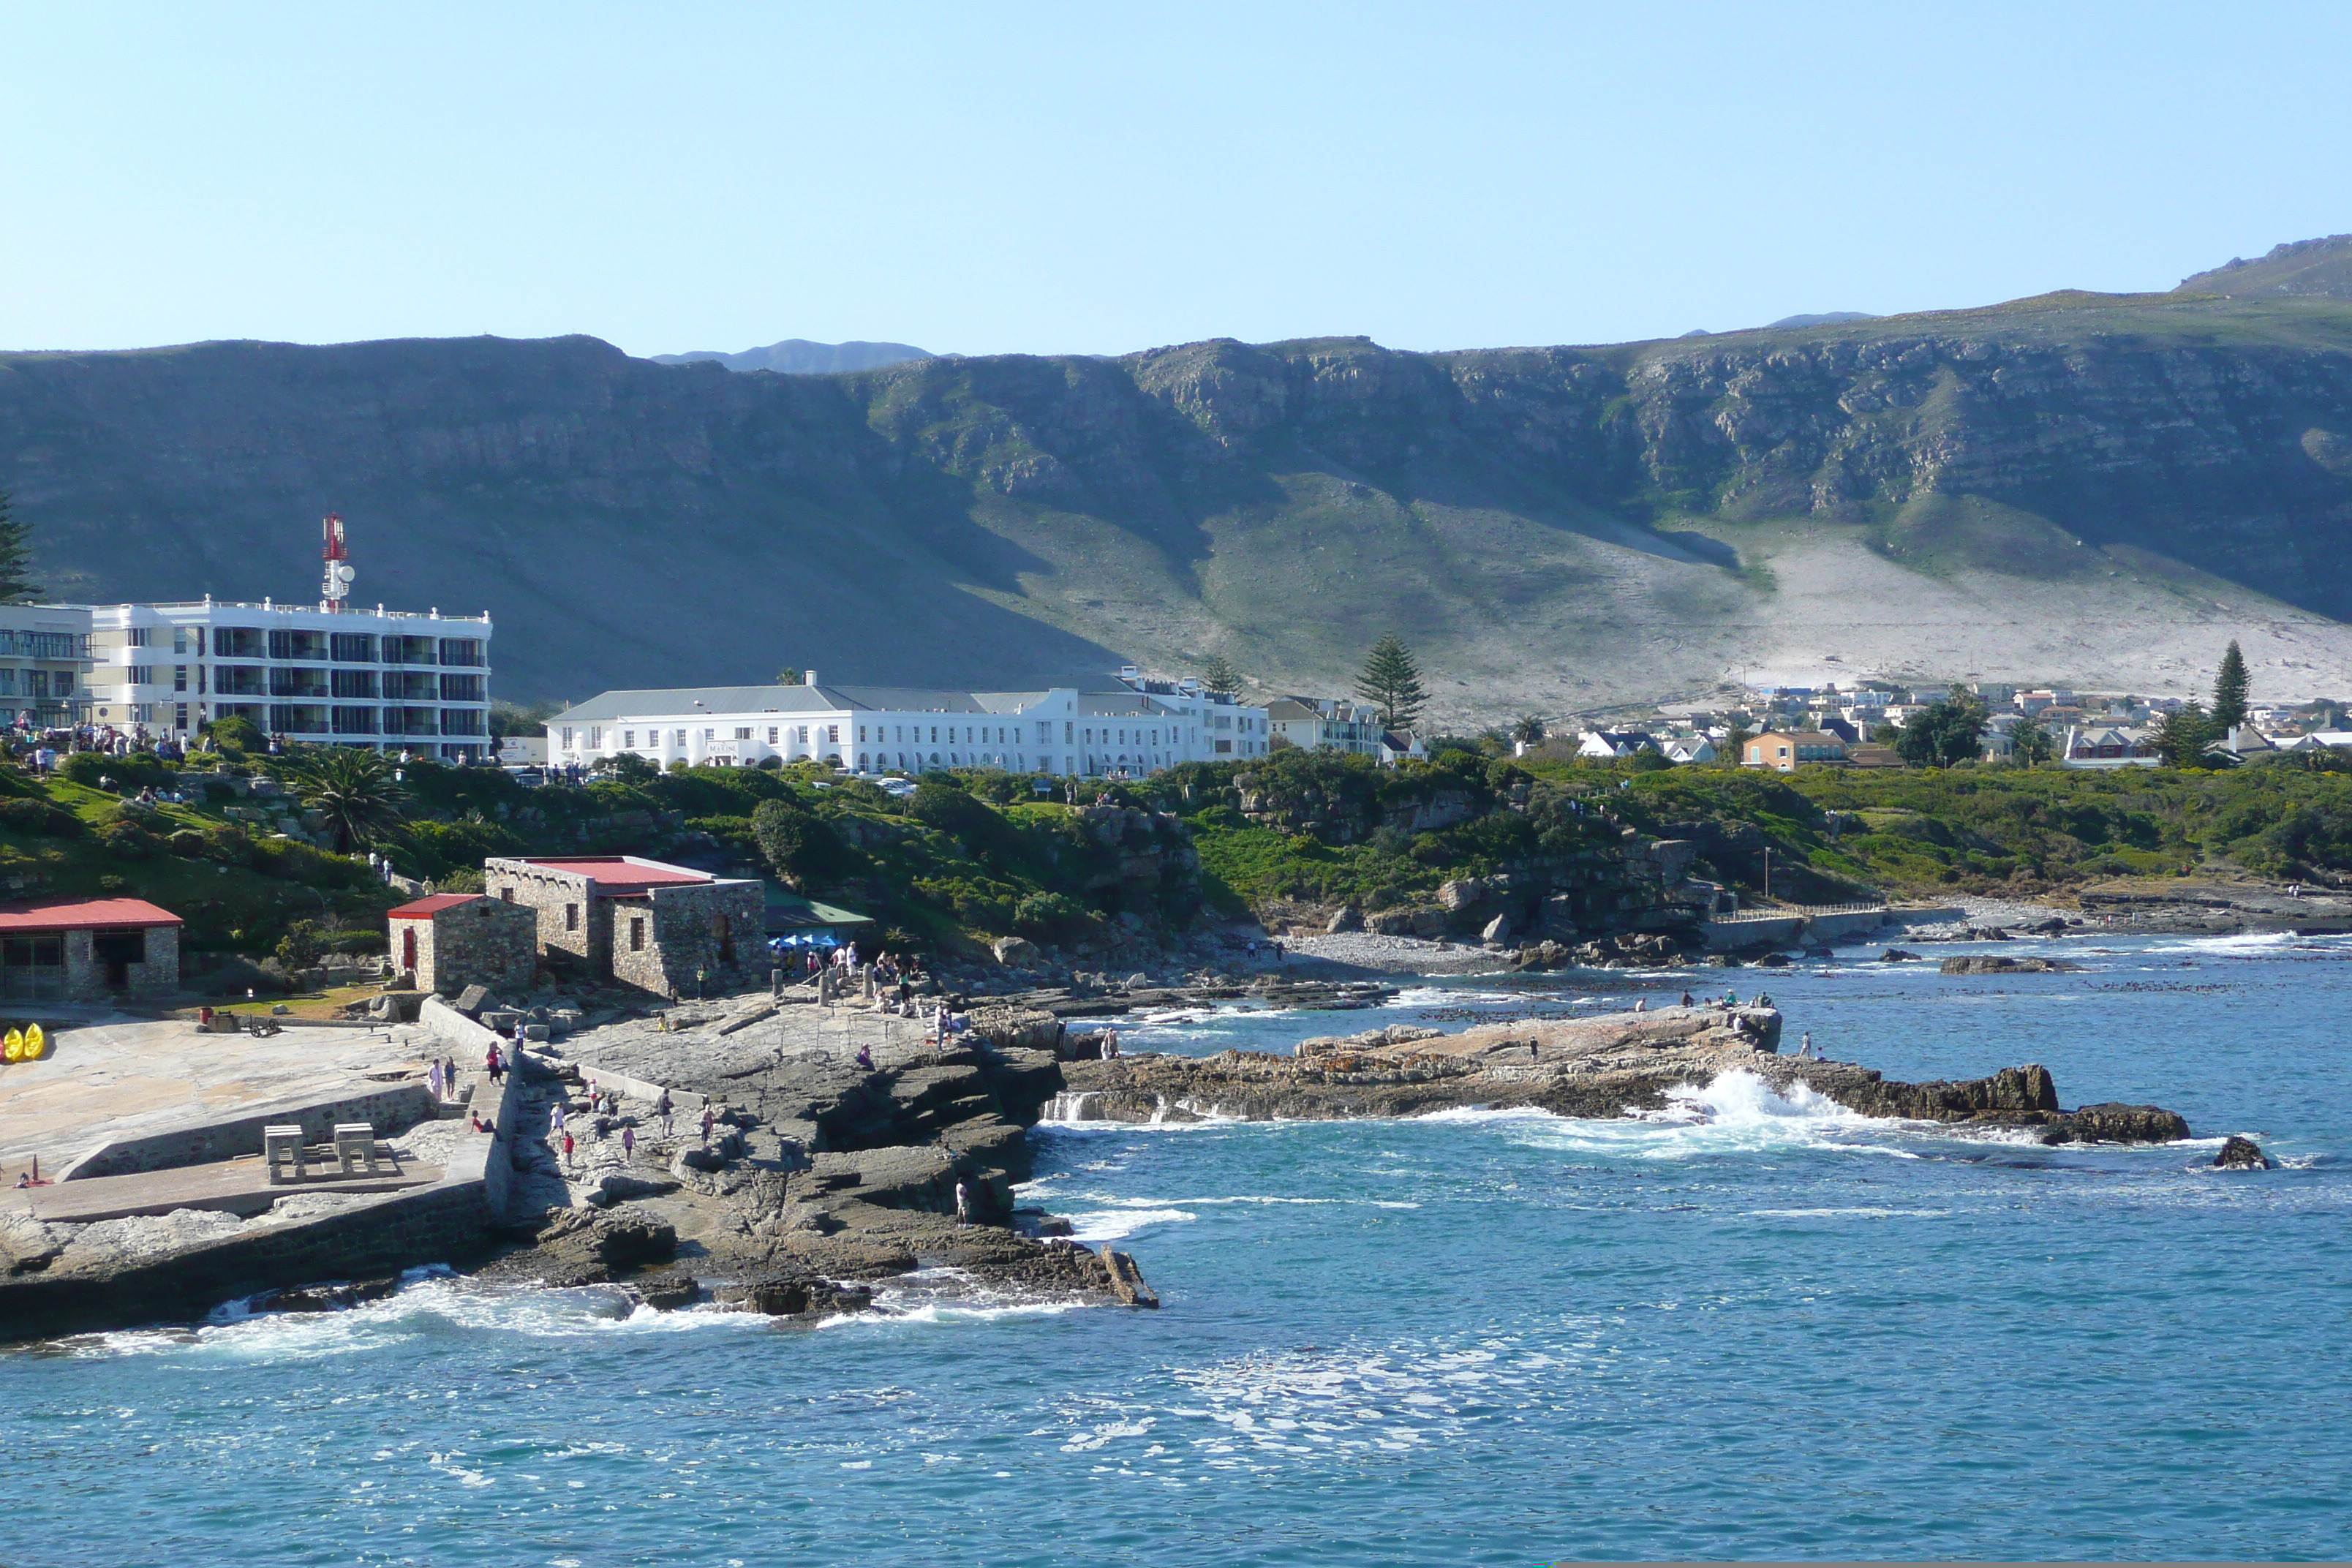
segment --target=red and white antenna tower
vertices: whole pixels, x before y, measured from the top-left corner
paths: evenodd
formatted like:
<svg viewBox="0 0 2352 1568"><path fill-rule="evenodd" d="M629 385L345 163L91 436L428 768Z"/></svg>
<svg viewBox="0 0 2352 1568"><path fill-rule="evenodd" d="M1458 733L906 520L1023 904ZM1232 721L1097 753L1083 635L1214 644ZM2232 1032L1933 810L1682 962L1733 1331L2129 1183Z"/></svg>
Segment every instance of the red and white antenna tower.
<svg viewBox="0 0 2352 1568"><path fill-rule="evenodd" d="M350 565L342 520L340 515L331 513L322 521L324 570L322 594L322 608L330 613L341 613L346 610L349 589L355 577L354 569Z"/></svg>

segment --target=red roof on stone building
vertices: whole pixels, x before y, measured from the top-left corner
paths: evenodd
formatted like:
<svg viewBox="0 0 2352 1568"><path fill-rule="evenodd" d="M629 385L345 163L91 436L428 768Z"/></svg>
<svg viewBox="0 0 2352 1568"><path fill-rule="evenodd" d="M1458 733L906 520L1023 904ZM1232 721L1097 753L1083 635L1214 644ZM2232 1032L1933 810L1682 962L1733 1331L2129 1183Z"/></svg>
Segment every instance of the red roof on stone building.
<svg viewBox="0 0 2352 1568"><path fill-rule="evenodd" d="M183 924L182 918L143 900L125 898L52 898L0 902L0 931L41 931L173 925Z"/></svg>
<svg viewBox="0 0 2352 1568"><path fill-rule="evenodd" d="M662 886L711 883L715 879L709 874L661 863L625 857L581 857L577 858L525 858L523 864L583 877L594 883L598 891L614 895Z"/></svg>
<svg viewBox="0 0 2352 1568"><path fill-rule="evenodd" d="M427 895L390 910L387 913L387 919L426 919L450 908L471 901L483 896L478 893L438 893Z"/></svg>

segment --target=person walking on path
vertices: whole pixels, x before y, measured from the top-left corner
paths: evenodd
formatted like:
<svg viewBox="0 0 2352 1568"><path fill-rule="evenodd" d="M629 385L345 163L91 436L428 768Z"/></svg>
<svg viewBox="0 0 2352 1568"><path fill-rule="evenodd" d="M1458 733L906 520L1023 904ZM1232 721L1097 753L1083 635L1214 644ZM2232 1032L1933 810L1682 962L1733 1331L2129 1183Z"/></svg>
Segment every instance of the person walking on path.
<svg viewBox="0 0 2352 1568"><path fill-rule="evenodd" d="M436 1059L430 1062L428 1068L428 1084L432 1097L436 1103L445 1100L443 1068L440 1061Z"/></svg>
<svg viewBox="0 0 2352 1568"><path fill-rule="evenodd" d="M701 1139L703 1145L707 1147L710 1141L715 1123L715 1113L707 1102L700 1121Z"/></svg>
<svg viewBox="0 0 2352 1568"><path fill-rule="evenodd" d="M562 1155L564 1167L567 1171L572 1166L575 1146L573 1136L566 1130L562 1137Z"/></svg>
<svg viewBox="0 0 2352 1568"><path fill-rule="evenodd" d="M565 1131L567 1116L567 1106L564 1099L559 1098L551 1105L551 1111L550 1129L551 1132Z"/></svg>
<svg viewBox="0 0 2352 1568"><path fill-rule="evenodd" d="M625 1124L622 1130L621 1140L624 1152L625 1162L633 1161L635 1140L633 1127Z"/></svg>

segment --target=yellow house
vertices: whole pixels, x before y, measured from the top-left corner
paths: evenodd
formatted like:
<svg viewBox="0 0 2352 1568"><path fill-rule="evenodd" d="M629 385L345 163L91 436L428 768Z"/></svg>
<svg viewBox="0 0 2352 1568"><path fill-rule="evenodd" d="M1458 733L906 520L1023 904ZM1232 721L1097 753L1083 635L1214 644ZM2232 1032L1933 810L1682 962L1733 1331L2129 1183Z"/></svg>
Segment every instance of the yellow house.
<svg viewBox="0 0 2352 1568"><path fill-rule="evenodd" d="M1769 732L1748 739L1743 749L1742 765L1790 773L1801 763L1842 763L1846 760L1845 743L1839 736L1817 731Z"/></svg>

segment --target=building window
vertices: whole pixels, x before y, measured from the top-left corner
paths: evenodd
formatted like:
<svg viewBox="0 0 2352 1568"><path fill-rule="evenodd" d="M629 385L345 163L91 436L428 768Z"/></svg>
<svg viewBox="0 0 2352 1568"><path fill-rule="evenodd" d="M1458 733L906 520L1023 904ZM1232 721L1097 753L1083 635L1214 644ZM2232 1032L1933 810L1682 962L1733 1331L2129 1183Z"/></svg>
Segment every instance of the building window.
<svg viewBox="0 0 2352 1568"><path fill-rule="evenodd" d="M625 731L623 743L624 749L635 750L636 743L635 731Z"/></svg>
<svg viewBox="0 0 2352 1568"><path fill-rule="evenodd" d="M499 889L499 896L502 900L510 903L514 902L514 889L509 885Z"/></svg>
<svg viewBox="0 0 2352 1568"><path fill-rule="evenodd" d="M867 740L867 725L858 725L856 734L857 741L862 743Z"/></svg>
<svg viewBox="0 0 2352 1568"><path fill-rule="evenodd" d="M593 750L602 749L602 733L601 727L590 727L586 733L586 749Z"/></svg>
<svg viewBox="0 0 2352 1568"><path fill-rule="evenodd" d="M579 904L568 902L565 906L565 928L568 932L579 930Z"/></svg>
<svg viewBox="0 0 2352 1568"><path fill-rule="evenodd" d="M840 740L839 725L835 724L826 726L826 743L831 744L838 744Z"/></svg>
<svg viewBox="0 0 2352 1568"><path fill-rule="evenodd" d="M778 742L779 735L779 727L771 726L768 730L767 736L767 743L772 746Z"/></svg>
<svg viewBox="0 0 2352 1568"><path fill-rule="evenodd" d="M687 744L687 731L680 729L674 731L674 746L678 749L683 749Z"/></svg>
<svg viewBox="0 0 2352 1568"><path fill-rule="evenodd" d="M574 731L569 727L564 727L560 730L560 749L568 752L574 749Z"/></svg>
<svg viewBox="0 0 2352 1568"><path fill-rule="evenodd" d="M750 727L738 727L735 731L735 739L740 742L748 742L753 740L753 730Z"/></svg>
<svg viewBox="0 0 2352 1568"><path fill-rule="evenodd" d="M630 923L630 952L641 952L645 949L646 922L643 917L632 917Z"/></svg>

